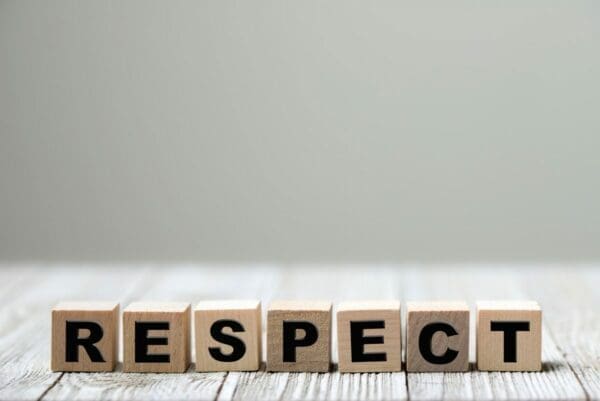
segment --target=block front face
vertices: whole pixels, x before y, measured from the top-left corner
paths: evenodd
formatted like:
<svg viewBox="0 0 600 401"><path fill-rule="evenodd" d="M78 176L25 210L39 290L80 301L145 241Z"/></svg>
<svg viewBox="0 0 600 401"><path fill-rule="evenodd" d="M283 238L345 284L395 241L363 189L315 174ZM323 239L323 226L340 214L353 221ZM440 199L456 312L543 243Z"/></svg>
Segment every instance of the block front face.
<svg viewBox="0 0 600 401"><path fill-rule="evenodd" d="M514 302L478 302L477 307L477 366L479 370L486 371L540 371L542 367L541 362L541 345L542 339L541 326L542 314L541 309L537 303L528 301Z"/></svg>
<svg viewBox="0 0 600 401"><path fill-rule="evenodd" d="M197 305L194 312L196 351L196 370L200 372L223 371L255 371L259 369L261 360L261 335L262 331L261 312L261 305L259 301L212 301L202 302Z"/></svg>
<svg viewBox="0 0 600 401"><path fill-rule="evenodd" d="M389 372L401 370L401 335L400 302L396 301L359 301L341 303L338 308L337 315L338 348L339 366L340 372Z"/></svg>
<svg viewBox="0 0 600 401"><path fill-rule="evenodd" d="M52 371L77 372L90 372L113 371L117 362L118 348L118 322L119 304L108 302L67 302L58 304L52 311L52 328L51 367Z"/></svg>
<svg viewBox="0 0 600 401"><path fill-rule="evenodd" d="M301 301L279 301L271 304L267 316L267 371L328 372L331 356L331 302Z"/></svg>
<svg viewBox="0 0 600 401"><path fill-rule="evenodd" d="M467 304L463 302L408 302L407 307L407 352L406 356L408 372L436 372L467 371L469 367L469 309Z"/></svg>
<svg viewBox="0 0 600 401"><path fill-rule="evenodd" d="M182 373L186 371L190 363L190 335L191 309L189 304L182 303L159 302L155 303L138 302L130 305L123 311L123 330L124 350L123 372L159 372Z"/></svg>

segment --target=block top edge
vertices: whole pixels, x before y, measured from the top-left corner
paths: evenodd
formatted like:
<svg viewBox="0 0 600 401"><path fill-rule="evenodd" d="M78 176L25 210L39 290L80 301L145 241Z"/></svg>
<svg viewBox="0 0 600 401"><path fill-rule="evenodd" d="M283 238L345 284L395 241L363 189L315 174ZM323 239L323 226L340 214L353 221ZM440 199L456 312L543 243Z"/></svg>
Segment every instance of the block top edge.
<svg viewBox="0 0 600 401"><path fill-rule="evenodd" d="M374 310L400 310L401 302L397 300L354 300L350 301L344 301L339 303L337 307L337 312L346 311Z"/></svg>
<svg viewBox="0 0 600 401"><path fill-rule="evenodd" d="M477 301L476 304L477 310L542 310L538 302L530 300L512 300L490 301L485 301Z"/></svg>
<svg viewBox="0 0 600 401"><path fill-rule="evenodd" d="M171 302L149 301L140 301L136 302L133 302L127 306L124 310L124 312L185 312L189 307L190 309L190 304L185 302Z"/></svg>
<svg viewBox="0 0 600 401"><path fill-rule="evenodd" d="M407 303L407 312L416 311L469 311L469 305L464 301L411 301Z"/></svg>
<svg viewBox="0 0 600 401"><path fill-rule="evenodd" d="M302 311L306 310L315 311L330 311L332 308L332 302L328 301L312 300L278 300L270 303L269 308L270 311Z"/></svg>
<svg viewBox="0 0 600 401"><path fill-rule="evenodd" d="M52 310L63 311L112 311L119 307L119 302L103 301L60 301Z"/></svg>
<svg viewBox="0 0 600 401"><path fill-rule="evenodd" d="M227 300L207 300L198 302L195 306L195 310L226 310L249 309L255 309L260 308L261 303L259 300L241 299L236 300L234 299Z"/></svg>

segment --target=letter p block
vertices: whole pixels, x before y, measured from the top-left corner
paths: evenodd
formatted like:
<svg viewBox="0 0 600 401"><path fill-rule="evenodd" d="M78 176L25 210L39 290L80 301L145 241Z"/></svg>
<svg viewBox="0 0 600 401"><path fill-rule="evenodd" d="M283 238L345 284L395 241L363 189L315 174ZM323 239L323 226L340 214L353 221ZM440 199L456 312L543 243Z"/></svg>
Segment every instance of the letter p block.
<svg viewBox="0 0 600 401"><path fill-rule="evenodd" d="M62 302L52 309L52 336L51 367L52 371L75 372L90 372L113 371L116 365L118 348L118 336L117 332L118 322L119 304L110 302Z"/></svg>
<svg viewBox="0 0 600 401"><path fill-rule="evenodd" d="M331 355L331 312L332 306L331 302L311 301L276 301L270 305L267 315L267 371L321 372L325 372L329 370Z"/></svg>

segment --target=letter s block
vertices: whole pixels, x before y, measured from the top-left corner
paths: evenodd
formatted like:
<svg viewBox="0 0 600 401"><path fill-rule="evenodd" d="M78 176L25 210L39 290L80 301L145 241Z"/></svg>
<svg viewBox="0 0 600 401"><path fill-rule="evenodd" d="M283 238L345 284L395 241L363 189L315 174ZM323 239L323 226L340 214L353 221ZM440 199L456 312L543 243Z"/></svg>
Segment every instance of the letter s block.
<svg viewBox="0 0 600 401"><path fill-rule="evenodd" d="M255 371L259 369L261 361L261 343L262 335L261 302L256 300L230 300L228 301L205 301L198 303L194 311L196 352L196 371L201 372L226 371Z"/></svg>
<svg viewBox="0 0 600 401"><path fill-rule="evenodd" d="M400 301L354 301L340 303L337 310L338 352L340 372L392 372L401 370L401 324Z"/></svg>
<svg viewBox="0 0 600 401"><path fill-rule="evenodd" d="M407 307L407 372L456 372L467 371L469 366L469 306L464 302L408 302Z"/></svg>
<svg viewBox="0 0 600 401"><path fill-rule="evenodd" d="M118 322L119 304L110 302L62 302L52 309L52 336L51 367L52 371L77 372L88 372L113 371L117 362L118 342Z"/></svg>
<svg viewBox="0 0 600 401"><path fill-rule="evenodd" d="M330 366L331 352L331 302L311 301L276 301L270 305L267 315L267 371L320 372L327 372Z"/></svg>
<svg viewBox="0 0 600 401"><path fill-rule="evenodd" d="M477 303L477 365L479 370L486 371L540 371L542 367L541 362L542 344L542 331L541 327L542 313L539 303L532 301L484 301Z"/></svg>
<svg viewBox="0 0 600 401"><path fill-rule="evenodd" d="M190 364L190 334L191 308L188 303L174 302L136 302L129 305L123 312L123 328L124 350L123 372L132 372L184 373Z"/></svg>

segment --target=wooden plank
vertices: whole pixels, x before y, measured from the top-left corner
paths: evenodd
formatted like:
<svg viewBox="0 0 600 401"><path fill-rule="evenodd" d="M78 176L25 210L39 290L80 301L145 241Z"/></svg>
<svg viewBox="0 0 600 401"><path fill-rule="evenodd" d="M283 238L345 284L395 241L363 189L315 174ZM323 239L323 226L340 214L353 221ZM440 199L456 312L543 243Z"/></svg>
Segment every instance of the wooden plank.
<svg viewBox="0 0 600 401"><path fill-rule="evenodd" d="M227 374L223 372L207 373L195 373L193 364L185 374L135 374L122 372L122 365L115 373L89 374L65 374L61 379L45 396L43 400L88 400L92 399L115 400L174 400L215 400ZM264 288L272 280L277 279L277 270L266 267L259 267L244 269L243 267L221 268L190 266L159 268L146 277L148 281L127 299L195 302L200 300L233 297L238 298L257 297Z"/></svg>
<svg viewBox="0 0 600 401"><path fill-rule="evenodd" d="M408 388L411 400L449 399L474 400L585 400L585 394L577 378L569 367L548 331L544 328L543 359L545 363L543 372L521 373L484 372L474 371L474 341L470 343L471 371L463 374L457 373L408 373ZM476 299L521 299L529 297L522 289L527 283L518 269L495 267L456 267L454 268L435 268L418 271L414 270L407 271L403 283L406 295L412 299L466 299L473 308ZM471 319L471 338L475 338L475 317L472 308ZM542 274L537 280L538 285L545 286L544 278Z"/></svg>
<svg viewBox="0 0 600 401"><path fill-rule="evenodd" d="M43 266L32 270L33 273L20 291L16 292L14 298L3 305L0 314L0 325L2 332L0 339L0 400L38 400L63 374L50 371L50 313L52 306L62 299L90 299L106 300L127 292L139 271L135 272L119 269L119 275L109 270L92 270L73 268L45 268Z"/></svg>
<svg viewBox="0 0 600 401"><path fill-rule="evenodd" d="M527 291L540 301L544 309L546 323L561 353L570 367L576 375L590 400L600 400L600 307L600 291L600 272L597 267L559 268L531 269L523 273L527 281L535 284L527 287ZM535 282L542 274L545 278L542 286Z"/></svg>
<svg viewBox="0 0 600 401"><path fill-rule="evenodd" d="M366 399L443 399L468 400L558 399L573 400L600 399L600 318L598 309L600 274L595 268L585 270L502 268L492 266L433 268L382 266L342 268L293 266L280 269L266 266L219 268L207 266L178 266L143 270L124 268L37 268L0 270L0 334L0 400L71 399L186 399L253 400L286 399L343 400ZM344 374L334 371L325 374L244 372L198 374L192 370L180 375L106 373L100 374L62 374L49 372L49 312L55 301L78 296L82 298L110 299L116 296L124 307L131 299L164 300L194 302L206 299L228 298L259 298L266 304L274 298L343 300L386 297L415 300L436 299L466 299L473 307L475 299L532 298L540 301L544 310L543 371L538 373L511 373L487 372L411 374L404 373ZM337 361L337 346L333 344L333 360Z"/></svg>
<svg viewBox="0 0 600 401"><path fill-rule="evenodd" d="M255 372L232 372L227 375L218 399L219 401L242 400L252 401L275 400L407 400L405 372L383 373L341 373L335 370L328 373L267 373L263 371ZM373 274L370 268L353 268L349 269L296 266L286 269L282 274L281 285L273 289L272 293L266 296L266 301L273 298L300 299L323 299L336 301L363 298L369 299L395 298L399 296L397 285L397 270L390 267L381 267L378 271L377 280L364 279ZM337 346L334 335L333 350L333 360L337 361ZM334 332L336 332L336 323L334 318Z"/></svg>

